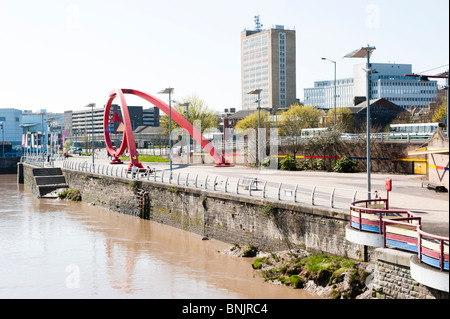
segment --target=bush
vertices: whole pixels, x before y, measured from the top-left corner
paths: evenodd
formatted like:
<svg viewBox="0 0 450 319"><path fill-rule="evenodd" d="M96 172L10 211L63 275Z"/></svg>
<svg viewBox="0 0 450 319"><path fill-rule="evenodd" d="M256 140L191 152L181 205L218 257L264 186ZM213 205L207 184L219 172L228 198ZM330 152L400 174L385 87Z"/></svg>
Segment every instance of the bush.
<svg viewBox="0 0 450 319"><path fill-rule="evenodd" d="M279 163L278 158L273 158L267 157L261 162L261 166L266 167L271 167L271 165L277 167L279 170L280 166L280 161Z"/></svg>
<svg viewBox="0 0 450 319"><path fill-rule="evenodd" d="M303 160L298 162L298 167L303 170L307 170L312 168L311 167L309 160Z"/></svg>
<svg viewBox="0 0 450 319"><path fill-rule="evenodd" d="M297 168L297 162L293 156L286 156L281 162L280 168L283 170L290 170L290 171L298 169Z"/></svg>
<svg viewBox="0 0 450 319"><path fill-rule="evenodd" d="M313 169L320 170L326 170L326 166L325 161L324 159L318 159L314 160L312 165L313 167Z"/></svg>
<svg viewBox="0 0 450 319"><path fill-rule="evenodd" d="M349 172L353 172L357 165L357 161L347 157L344 157L337 160L335 166L334 164L333 170L336 172L345 173Z"/></svg>

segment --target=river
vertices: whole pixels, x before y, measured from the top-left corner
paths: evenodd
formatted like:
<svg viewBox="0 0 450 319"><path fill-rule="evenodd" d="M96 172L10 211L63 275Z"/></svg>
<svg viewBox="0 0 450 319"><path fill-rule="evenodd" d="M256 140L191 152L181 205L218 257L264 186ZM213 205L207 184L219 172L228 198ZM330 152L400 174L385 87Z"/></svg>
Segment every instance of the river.
<svg viewBox="0 0 450 319"><path fill-rule="evenodd" d="M221 253L231 245L214 240L202 240L201 236L165 225L131 216L117 213L85 203L77 203L52 199L37 199L26 186L17 184L17 175L0 175L0 298L5 299L97 299L254 299L321 299L303 290L298 290L265 282L251 268L252 259L234 257Z"/></svg>

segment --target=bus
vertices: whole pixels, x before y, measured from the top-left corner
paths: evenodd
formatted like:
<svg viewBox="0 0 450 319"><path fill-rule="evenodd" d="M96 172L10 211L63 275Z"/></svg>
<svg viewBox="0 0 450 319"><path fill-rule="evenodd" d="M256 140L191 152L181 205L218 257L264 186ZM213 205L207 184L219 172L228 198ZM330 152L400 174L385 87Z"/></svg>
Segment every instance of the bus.
<svg viewBox="0 0 450 319"><path fill-rule="evenodd" d="M431 137L435 132L438 127L440 127L445 131L445 124L436 122L434 123L421 123L399 124L391 124L389 127L389 139L400 139L404 138L417 139L427 139Z"/></svg>

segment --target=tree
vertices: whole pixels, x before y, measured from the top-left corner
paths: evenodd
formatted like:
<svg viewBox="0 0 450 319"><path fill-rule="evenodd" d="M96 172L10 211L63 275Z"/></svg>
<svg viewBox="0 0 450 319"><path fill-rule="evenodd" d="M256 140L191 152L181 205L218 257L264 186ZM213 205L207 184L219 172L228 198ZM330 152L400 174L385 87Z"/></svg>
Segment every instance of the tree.
<svg viewBox="0 0 450 319"><path fill-rule="evenodd" d="M205 101L199 98L196 94L192 94L182 99L182 101L176 103L172 107L179 113L185 117L187 116L187 110L186 106L182 106L182 104L189 103L189 121L192 125L196 121L200 121L201 125L201 132L203 133L205 129L212 128L218 128L219 124L219 115L215 111L211 109L206 105ZM169 114L166 114L166 116L162 116L160 125L165 129L165 134L169 133ZM175 129L181 127L172 119L172 129Z"/></svg>
<svg viewBox="0 0 450 319"><path fill-rule="evenodd" d="M67 153L69 152L71 148L71 144L69 140L66 140L63 147L65 152Z"/></svg>
<svg viewBox="0 0 450 319"><path fill-rule="evenodd" d="M433 115L432 121L434 122L438 122L442 123L445 118L446 120L447 114L447 105L444 100L441 100Z"/></svg>
<svg viewBox="0 0 450 319"><path fill-rule="evenodd" d="M300 105L296 103L292 105L287 111L282 114L280 122L280 131L281 135L286 137L287 143L295 158L296 154L300 149L301 145L301 133L302 129L309 128L314 128L318 127L322 113L319 109L309 106Z"/></svg>
<svg viewBox="0 0 450 319"><path fill-rule="evenodd" d="M349 108L343 107L340 107L336 108L336 130L337 130L343 133L354 133L354 119L352 114ZM327 123L329 127L332 127L334 124L335 115L335 111L332 107L327 113Z"/></svg>
<svg viewBox="0 0 450 319"><path fill-rule="evenodd" d="M236 128L242 129L244 131L248 129L254 129L256 132L258 128L258 112L256 109L256 111L252 113L243 119L238 122L235 127ZM260 111L260 127L263 128L269 129L271 127L271 123L269 121L269 116L268 112L264 111Z"/></svg>

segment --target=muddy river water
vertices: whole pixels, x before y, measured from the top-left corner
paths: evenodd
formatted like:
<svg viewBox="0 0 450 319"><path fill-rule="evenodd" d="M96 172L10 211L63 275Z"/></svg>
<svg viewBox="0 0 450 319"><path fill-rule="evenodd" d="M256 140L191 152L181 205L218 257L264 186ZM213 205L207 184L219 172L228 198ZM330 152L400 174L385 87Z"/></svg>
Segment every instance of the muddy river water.
<svg viewBox="0 0 450 319"><path fill-rule="evenodd" d="M198 235L154 222L127 215L112 212L104 208L54 199L37 199L26 186L16 184L16 175L0 175L0 298L55 298L59 299L92 298L207 299L315 299L320 298L303 290L297 290L264 282L251 268L252 259L234 257L221 253L231 245L213 240L204 240Z"/></svg>

